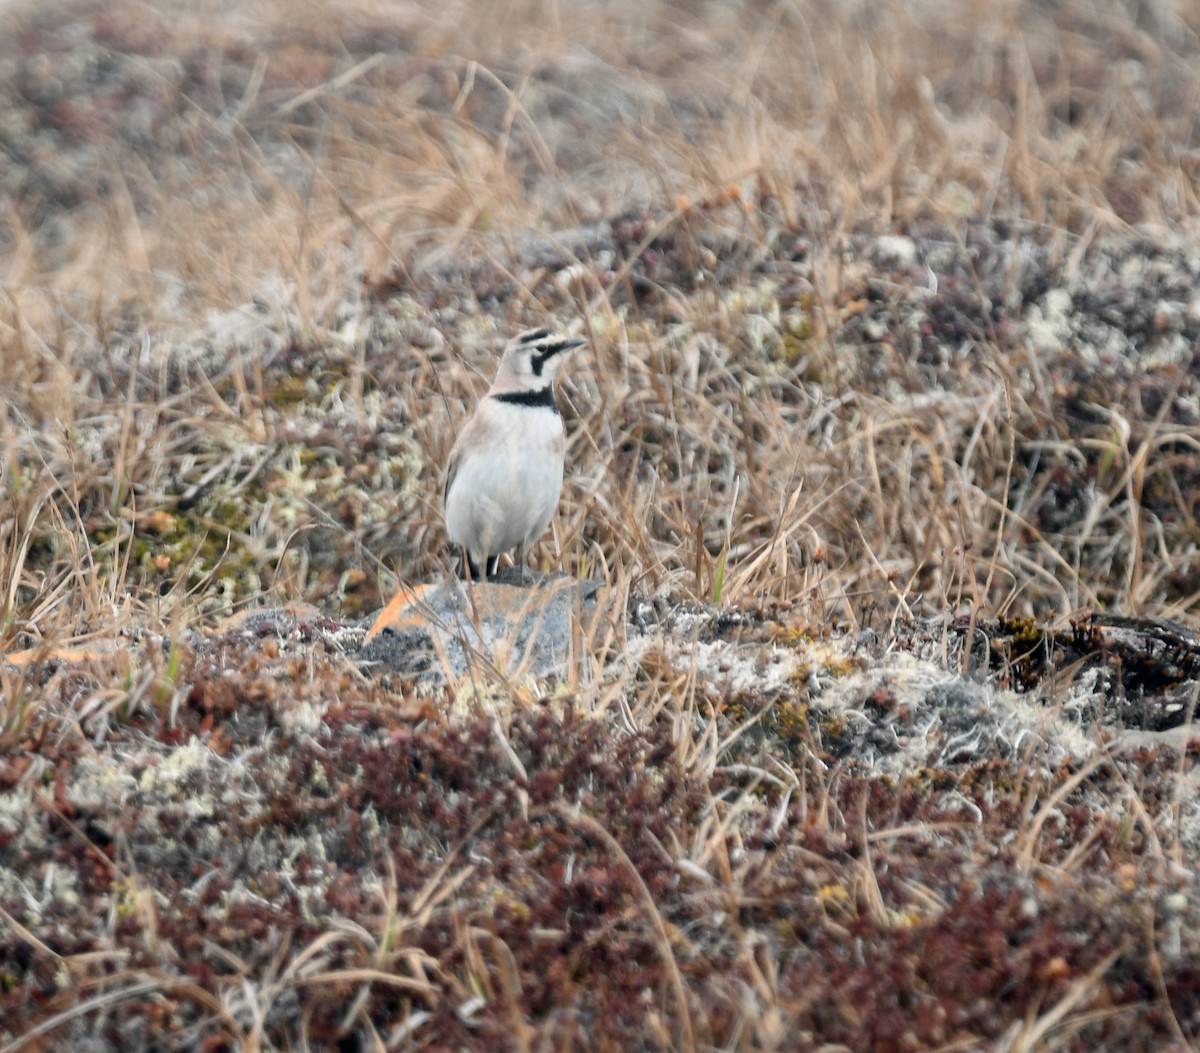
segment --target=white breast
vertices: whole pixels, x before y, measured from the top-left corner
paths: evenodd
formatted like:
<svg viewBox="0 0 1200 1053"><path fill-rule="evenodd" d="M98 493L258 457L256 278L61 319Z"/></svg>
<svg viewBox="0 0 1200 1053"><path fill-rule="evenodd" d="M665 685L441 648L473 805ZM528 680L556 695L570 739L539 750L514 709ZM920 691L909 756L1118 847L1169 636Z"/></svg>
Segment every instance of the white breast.
<svg viewBox="0 0 1200 1053"><path fill-rule="evenodd" d="M470 429L453 482L446 497L445 518L449 540L465 547L476 561L518 548L520 558L547 527L557 505L562 488L565 439L560 416L550 408L513 406L485 398L478 408L479 427Z"/></svg>

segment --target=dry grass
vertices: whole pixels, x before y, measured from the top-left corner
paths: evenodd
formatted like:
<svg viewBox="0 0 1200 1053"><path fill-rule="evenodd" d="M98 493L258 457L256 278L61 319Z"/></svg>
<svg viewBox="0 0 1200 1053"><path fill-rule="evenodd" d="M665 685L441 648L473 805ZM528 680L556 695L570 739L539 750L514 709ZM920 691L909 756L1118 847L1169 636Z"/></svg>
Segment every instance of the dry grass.
<svg viewBox="0 0 1200 1053"><path fill-rule="evenodd" d="M634 566L637 580L711 600L722 571L724 600L808 597L844 618L926 597L946 605L1062 612L1088 604L1180 612L1191 598L1161 583L1187 559L1174 537L1150 538L1129 496L1149 483L1157 451L1195 442L1194 430L1111 414L1097 438L1064 434L1055 378L1013 334L1030 270L1054 265L1065 282L1097 236L1192 226L1197 145L1186 100L1195 86L1195 11L947 4L893 13L780 4L755 13L654 8L601 24L546 8L320 14L262 7L233 19L131 6L104 17L8 13L15 101L10 117L3 325L9 405L3 436L13 514L6 535L8 632L86 632L98 610L134 601L162 620L191 599L206 607L270 590L337 601L333 566L361 568L371 590L380 556L419 580L441 559L435 468L488 374L492 347L514 326L549 313L585 328L594 353L571 370L573 477L556 530L567 565ZM853 233L911 228L962 240L966 221L1014 225L1046 250L1038 262L1011 255L1001 276L972 276L969 249L958 263L985 330L933 374L908 354L910 320L898 306L881 318L892 337L866 345L852 330L871 267ZM1050 432L1060 460L1104 465L1103 491L1067 537L1046 537L1009 495L1026 481L1014 461ZM585 259L577 280L546 281L522 231L555 232L636 208L669 206L631 227L626 259ZM1122 535L1136 540L1110 587L1069 548L1120 547ZM231 500L175 520L179 497L209 473ZM344 437L321 433L327 485L296 482L311 466L316 413ZM383 306L364 296L358 277L386 275L401 297ZM147 571L145 537L175 535L158 578ZM349 499L342 478L372 443L380 452ZM672 210L677 199L728 204Z"/></svg>
<svg viewBox="0 0 1200 1053"><path fill-rule="evenodd" d="M348 725L394 736L396 699L437 729L424 761L470 786L405 872L363 833L356 864L387 875L369 908L333 882L338 925L302 924L260 961L227 927L192 945L186 916L155 902L137 868L113 865L114 913L102 962L75 948L80 998L53 1005L4 1051L151 991L190 1005L218 1048L267 1049L355 1028L362 1048L396 1048L430 1028L448 1043L510 1041L522 1049L578 1034L538 997L582 998L591 976L639 1023L646 1047L778 1048L805 1037L939 1041L942 1048L1075 1048L1112 1024L1096 991L1118 962L1112 1005L1180 1006L1190 973L1128 964L1134 944L1154 963L1155 938L1086 911L1101 882L1038 892L1097 939L1077 957L1050 938L1010 973L972 962L971 983L940 997L965 1006L991 983L1042 984L1029 999L938 1026L884 1003L886 986L910 991L914 955L952 967L954 941L990 947L971 910L1020 926L1025 882L1064 880L1103 851L1167 886L1183 860L1179 797L1163 803L1114 765L1063 771L1037 752L1022 755L1011 815L979 771L969 780L977 830L927 786L893 807L894 784L829 767L840 731L792 695L741 697L666 646L621 669L622 625L591 640L592 676L567 682L572 702L630 738L622 753L542 754L538 734L573 737L512 684L516 712L451 726L407 695L325 662L221 647L254 670L227 685L189 634L242 607L303 598L346 617L378 608L394 585L448 572L439 512L440 467L507 334L550 319L590 338L562 385L571 467L558 517L533 560L613 582L625 606L695 604L733 618L752 610L791 641L835 628L889 630L925 615L1062 619L1087 608L1192 621L1200 595L1195 487L1200 484L1199 225L1200 3L1137 3L613 4L581 13L559 3L189 5L78 3L0 10L0 647L100 650L87 674L0 665L0 742L25 758L4 785L53 784L53 765L131 733L249 747L231 714L241 707L292 731L301 706L334 707L331 755L424 787L385 750L366 758ZM480 904L513 889L478 867L478 851L505 856L532 837L547 868L584 858L595 899L571 904L606 917L545 986L529 973L541 938L481 927ZM940 882L908 842L935 845L955 874L1004 874L1003 889ZM837 1011L811 1003L808 953L841 979ZM841 949L871 934L890 973L867 979ZM612 946L653 976L653 1005L595 948ZM39 960L60 953L8 910L10 944ZM173 939L210 963L188 979L153 956ZM459 747L522 785L499 788L452 759ZM1091 782L1121 793L1124 820L1097 820ZM241 921L268 944L281 923L257 901ZM404 989L405 1021L371 1001L372 983ZM280 1029L298 990L333 994ZM263 792L275 822L305 824L276 789ZM43 795L67 841L94 837ZM662 808L645 827L627 824L630 798ZM399 827L423 814L391 797L380 809ZM887 723L906 707L872 695L867 716ZM614 788L631 757L642 766L626 800ZM1197 1022L1156 1023L1182 1046ZM310 774L322 765L314 747L294 762ZM991 837L1013 837L1012 856L993 853ZM663 763L667 788L639 776ZM579 812L598 784L613 796ZM775 835L804 831L773 856Z"/></svg>

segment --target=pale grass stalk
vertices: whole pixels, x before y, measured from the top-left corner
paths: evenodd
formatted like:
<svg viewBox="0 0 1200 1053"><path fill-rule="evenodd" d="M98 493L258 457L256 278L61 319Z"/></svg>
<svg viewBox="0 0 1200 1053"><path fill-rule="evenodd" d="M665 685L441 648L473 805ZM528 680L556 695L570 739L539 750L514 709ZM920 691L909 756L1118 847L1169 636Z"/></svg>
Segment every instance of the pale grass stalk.
<svg viewBox="0 0 1200 1053"><path fill-rule="evenodd" d="M653 897L640 874L620 844L602 824L577 808L560 805L553 808L551 813L570 825L576 826L585 834L598 840L627 873L633 882L644 910L651 922L657 937L659 955L670 979L676 1002L676 1016L682 1039L681 1046L683 1053L693 1053L697 1048L691 1011L683 979L672 949L671 938Z"/></svg>
<svg viewBox="0 0 1200 1053"><path fill-rule="evenodd" d="M1026 1020L1014 1026L996 1048L1007 1053L1048 1053L1067 1044L1085 1027L1128 1011L1126 1007L1108 1007L1076 1013L1075 1008L1097 996L1106 973L1129 948L1128 943L1109 954L1087 973L1076 980L1065 995L1048 1011L1035 1017L1031 1014Z"/></svg>
<svg viewBox="0 0 1200 1053"><path fill-rule="evenodd" d="M1018 867L1028 873L1035 866L1038 844L1044 825L1057 809L1074 791L1103 766L1103 758L1093 758L1055 789L1034 812L1038 797L1030 791L1028 801L1024 808L1024 817L1017 834L1014 846Z"/></svg>

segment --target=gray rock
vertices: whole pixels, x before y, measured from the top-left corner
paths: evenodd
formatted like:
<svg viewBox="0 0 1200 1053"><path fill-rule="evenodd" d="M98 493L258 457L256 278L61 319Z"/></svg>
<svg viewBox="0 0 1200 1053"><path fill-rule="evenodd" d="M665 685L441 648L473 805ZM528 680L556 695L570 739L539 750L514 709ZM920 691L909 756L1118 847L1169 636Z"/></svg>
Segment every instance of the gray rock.
<svg viewBox="0 0 1200 1053"><path fill-rule="evenodd" d="M573 631L593 617L602 583L565 577L526 575L522 585L518 568L510 568L495 581L474 583L450 581L403 591L376 619L355 659L358 663L376 671L386 669L424 681L478 675L483 678L548 675L564 671Z"/></svg>

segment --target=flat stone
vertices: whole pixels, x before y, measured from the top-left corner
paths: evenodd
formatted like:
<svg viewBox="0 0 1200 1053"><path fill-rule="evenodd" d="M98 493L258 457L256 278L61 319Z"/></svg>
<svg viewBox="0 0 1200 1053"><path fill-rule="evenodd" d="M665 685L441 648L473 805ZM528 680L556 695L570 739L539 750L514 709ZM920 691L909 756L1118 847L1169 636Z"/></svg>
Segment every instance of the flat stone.
<svg viewBox="0 0 1200 1053"><path fill-rule="evenodd" d="M483 677L544 676L565 671L572 635L588 623L596 611L602 583L565 577L526 575L523 583L518 568L511 568L491 582L468 583L457 580L402 589L375 619L354 659L361 664L423 679L477 675Z"/></svg>

